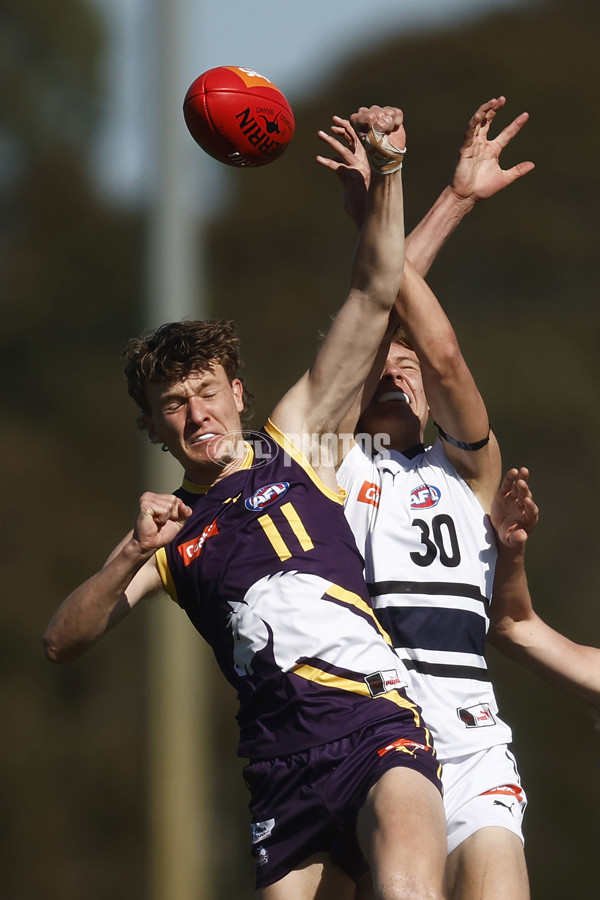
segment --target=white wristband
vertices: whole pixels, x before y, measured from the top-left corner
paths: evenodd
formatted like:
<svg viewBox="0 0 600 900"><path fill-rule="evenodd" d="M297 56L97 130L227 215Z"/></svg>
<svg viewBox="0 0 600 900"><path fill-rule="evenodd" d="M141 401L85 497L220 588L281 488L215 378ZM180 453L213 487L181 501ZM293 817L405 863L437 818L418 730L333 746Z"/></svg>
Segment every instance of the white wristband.
<svg viewBox="0 0 600 900"><path fill-rule="evenodd" d="M395 147L390 141L386 133L371 128L362 138L372 170L380 174L386 175L395 173L402 168L402 162L406 151L406 147L401 150Z"/></svg>

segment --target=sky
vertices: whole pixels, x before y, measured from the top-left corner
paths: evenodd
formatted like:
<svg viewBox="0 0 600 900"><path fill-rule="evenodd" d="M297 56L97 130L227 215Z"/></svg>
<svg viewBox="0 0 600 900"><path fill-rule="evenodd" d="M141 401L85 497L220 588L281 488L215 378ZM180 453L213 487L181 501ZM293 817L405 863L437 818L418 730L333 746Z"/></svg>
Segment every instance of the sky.
<svg viewBox="0 0 600 900"><path fill-rule="evenodd" d="M153 92L152 50L157 19L152 14L162 2L180 10L180 41L177 59L176 88L181 102L190 83L204 71L218 65L240 65L254 69L269 78L284 92L292 104L317 90L320 82L331 77L347 58L404 32L444 27L503 8L523 5L523 0L376 0L303 0L291 3L284 0L203 0L130 0L92 0L106 16L108 42L104 65L106 92L105 115L95 154L95 170L102 188L115 198L135 200L146 190L149 168L148 111Z"/></svg>

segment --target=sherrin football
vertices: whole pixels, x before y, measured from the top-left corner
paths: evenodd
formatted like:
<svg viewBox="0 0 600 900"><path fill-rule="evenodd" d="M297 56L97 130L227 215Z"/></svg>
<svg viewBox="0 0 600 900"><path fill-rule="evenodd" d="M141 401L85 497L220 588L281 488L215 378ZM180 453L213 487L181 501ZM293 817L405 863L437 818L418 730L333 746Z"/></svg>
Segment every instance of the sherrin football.
<svg viewBox="0 0 600 900"><path fill-rule="evenodd" d="M271 163L282 154L293 137L295 126L293 113L285 96L269 79L249 69L235 66L222 66L210 69L193 81L186 94L183 106L184 118L191 135L203 150L222 163L237 167L258 167Z"/></svg>

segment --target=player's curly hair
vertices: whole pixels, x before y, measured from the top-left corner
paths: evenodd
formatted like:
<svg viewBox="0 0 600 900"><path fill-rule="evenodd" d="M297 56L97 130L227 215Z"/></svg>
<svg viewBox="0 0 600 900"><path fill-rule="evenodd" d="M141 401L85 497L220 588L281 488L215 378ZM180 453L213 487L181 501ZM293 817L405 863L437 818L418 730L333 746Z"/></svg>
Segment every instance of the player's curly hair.
<svg viewBox="0 0 600 900"><path fill-rule="evenodd" d="M216 364L222 365L230 383L235 379L240 379L241 360L240 355L240 342L234 322L220 319L190 320L167 323L152 332L137 338L130 339L125 346L122 356L128 361L124 371L127 379L129 393L144 416L150 415L145 386L151 382L179 382L195 371L205 371ZM244 386L244 416L249 416L252 396ZM138 423L141 428L145 427L140 416Z"/></svg>

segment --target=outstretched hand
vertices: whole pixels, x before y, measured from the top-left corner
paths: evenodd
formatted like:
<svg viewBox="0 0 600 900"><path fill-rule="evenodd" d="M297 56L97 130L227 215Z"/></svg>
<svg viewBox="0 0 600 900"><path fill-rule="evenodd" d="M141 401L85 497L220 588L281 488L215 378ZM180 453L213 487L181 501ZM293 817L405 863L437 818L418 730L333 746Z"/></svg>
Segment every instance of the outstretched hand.
<svg viewBox="0 0 600 900"><path fill-rule="evenodd" d="M490 517L499 541L508 548L516 549L524 544L539 519L539 511L537 506L534 502L528 482L530 471L522 466L520 469L513 468L508 471L492 502Z"/></svg>
<svg viewBox="0 0 600 900"><path fill-rule="evenodd" d="M371 169L368 156L363 142L366 134L373 128L385 135L393 147L399 151L404 151L406 146L406 136L404 128L402 111L395 107L385 107L373 106L369 108L361 107L349 120L338 116L333 116L331 129L332 135L320 130L317 136L333 151L333 158L317 155L317 162L336 173L342 182L344 188L343 199L344 208L360 229L364 220L367 191L370 185Z"/></svg>
<svg viewBox="0 0 600 900"><path fill-rule="evenodd" d="M506 98L501 96L492 99L481 105L471 118L460 149L458 160L451 185L452 190L462 199L468 199L475 203L480 200L489 198L521 177L533 170L535 166L532 161L522 162L506 170L500 167L500 156L503 150L518 133L528 120L529 114L525 112L519 115L492 140L488 139L489 130L497 112L506 104Z"/></svg>
<svg viewBox="0 0 600 900"><path fill-rule="evenodd" d="M371 175L370 167L366 152L359 138L348 119L333 115L331 130L337 138L324 131L318 131L318 137L335 153L333 158L318 155L317 160L321 165L334 171L343 184L343 206L360 230L364 219L366 204L366 197Z"/></svg>
<svg viewBox="0 0 600 900"><path fill-rule="evenodd" d="M191 516L192 510L179 498L174 495L155 494L150 492L145 492L140 499L139 509L133 532L133 539L137 541L141 550L145 552L153 552L171 542L179 532L187 519Z"/></svg>

